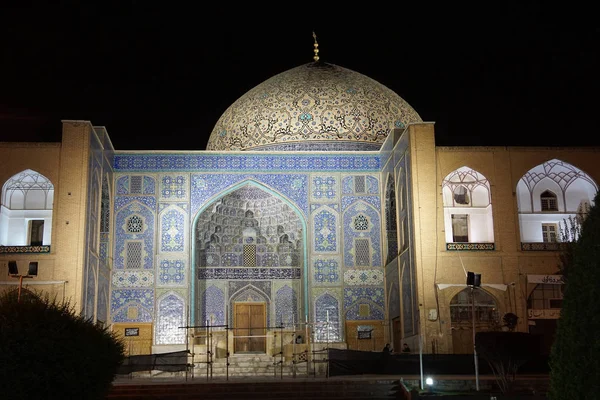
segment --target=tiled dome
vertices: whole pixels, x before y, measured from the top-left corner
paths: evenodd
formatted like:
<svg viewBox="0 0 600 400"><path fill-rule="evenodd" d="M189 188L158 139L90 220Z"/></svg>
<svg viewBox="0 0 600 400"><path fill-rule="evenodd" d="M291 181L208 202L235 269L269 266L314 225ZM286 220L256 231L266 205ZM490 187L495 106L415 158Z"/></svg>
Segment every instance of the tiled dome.
<svg viewBox="0 0 600 400"><path fill-rule="evenodd" d="M254 87L231 105L218 120L210 136L206 149L214 151L267 150L271 151L336 150L377 150L393 128L403 128L411 123L422 122L421 118L411 106L390 89L367 76L339 66L320 62L313 62L283 72Z"/></svg>

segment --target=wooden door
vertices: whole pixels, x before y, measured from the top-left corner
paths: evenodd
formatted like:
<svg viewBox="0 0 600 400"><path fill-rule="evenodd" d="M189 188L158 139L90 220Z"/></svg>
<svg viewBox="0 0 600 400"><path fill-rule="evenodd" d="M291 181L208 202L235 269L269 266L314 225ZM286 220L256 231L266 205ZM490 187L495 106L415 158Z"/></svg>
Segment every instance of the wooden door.
<svg viewBox="0 0 600 400"><path fill-rule="evenodd" d="M266 326L265 303L235 303L234 306L234 331L235 335L234 350L235 353L266 353Z"/></svg>

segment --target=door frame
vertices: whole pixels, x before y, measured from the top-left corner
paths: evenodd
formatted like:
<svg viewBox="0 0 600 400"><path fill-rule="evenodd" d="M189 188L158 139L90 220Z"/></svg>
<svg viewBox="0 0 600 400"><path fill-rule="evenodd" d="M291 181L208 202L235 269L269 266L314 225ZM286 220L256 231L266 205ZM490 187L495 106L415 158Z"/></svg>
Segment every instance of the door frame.
<svg viewBox="0 0 600 400"><path fill-rule="evenodd" d="M262 334L263 344L261 352L266 353L266 346L267 342L266 337L267 328L266 330L267 312L267 302L233 302L233 325L234 329L233 346L234 353L246 353L243 351L237 351L236 343L238 339L236 338L237 334L238 327L237 318L237 310L238 306L262 306L263 314L262 312L263 318L262 325L261 327L263 332ZM260 329L258 328L253 328L249 325L246 329L249 331L253 329Z"/></svg>

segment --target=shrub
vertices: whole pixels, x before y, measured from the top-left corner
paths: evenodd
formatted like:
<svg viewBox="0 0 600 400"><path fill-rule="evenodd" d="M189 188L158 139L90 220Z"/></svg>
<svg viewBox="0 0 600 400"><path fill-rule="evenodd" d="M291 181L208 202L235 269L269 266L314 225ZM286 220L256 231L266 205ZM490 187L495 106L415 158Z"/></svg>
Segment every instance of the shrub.
<svg viewBox="0 0 600 400"><path fill-rule="evenodd" d="M75 313L70 303L60 303L53 299L27 291L23 291L19 302L16 291L10 291L0 295L0 391L2 398L13 399L59 398L64 399L102 399L106 396L119 366L124 361L124 345L113 333Z"/></svg>
<svg viewBox="0 0 600 400"><path fill-rule="evenodd" d="M535 336L528 333L518 332L478 332L475 339L477 355L487 361L494 374L500 390L504 393L508 393L512 392L515 378L518 370L522 365L533 357L539 354L539 344L538 340Z"/></svg>

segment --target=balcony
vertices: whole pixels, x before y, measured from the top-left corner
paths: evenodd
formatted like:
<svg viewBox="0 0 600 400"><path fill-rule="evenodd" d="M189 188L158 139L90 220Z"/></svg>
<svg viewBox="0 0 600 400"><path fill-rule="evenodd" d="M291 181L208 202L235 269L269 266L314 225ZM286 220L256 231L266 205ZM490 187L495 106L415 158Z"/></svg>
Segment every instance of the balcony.
<svg viewBox="0 0 600 400"><path fill-rule="evenodd" d="M51 245L37 245L35 246L0 246L0 254L15 254L26 253L30 254L35 253L35 254L40 253L50 253Z"/></svg>
<svg viewBox="0 0 600 400"><path fill-rule="evenodd" d="M495 250L495 243L485 243L463 242L454 242L452 243L446 243L446 250L449 251L491 251Z"/></svg>
<svg viewBox="0 0 600 400"><path fill-rule="evenodd" d="M524 251L565 251L568 245L568 242L521 242L521 250Z"/></svg>

